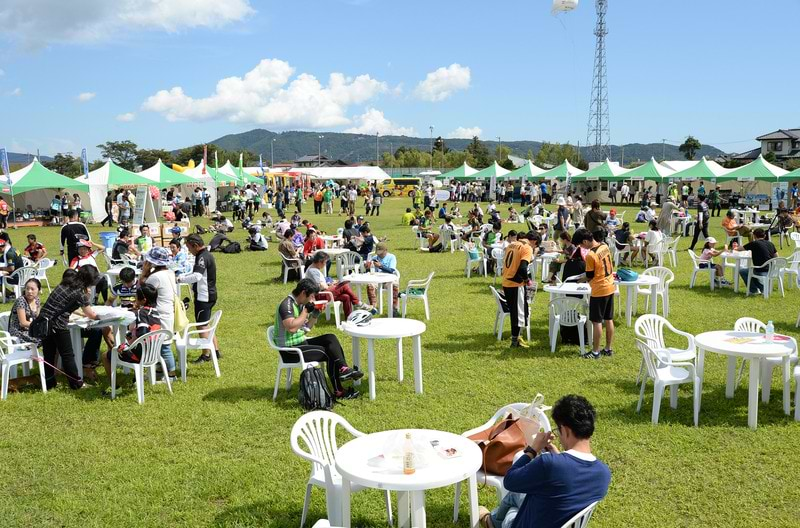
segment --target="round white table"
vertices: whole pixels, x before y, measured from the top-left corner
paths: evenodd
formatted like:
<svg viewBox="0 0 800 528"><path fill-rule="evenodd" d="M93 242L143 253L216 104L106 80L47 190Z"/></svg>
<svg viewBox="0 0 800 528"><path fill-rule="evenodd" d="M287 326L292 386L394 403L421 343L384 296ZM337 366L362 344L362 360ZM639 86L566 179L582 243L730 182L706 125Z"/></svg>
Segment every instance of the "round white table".
<svg viewBox="0 0 800 528"><path fill-rule="evenodd" d="M536 264L537 265L541 266L541 279L543 282L547 280L547 278L549 271L549 264L554 260L558 258L562 254L557 252L547 252L549 253L544 253L538 256L534 259Z"/></svg>
<svg viewBox="0 0 800 528"><path fill-rule="evenodd" d="M343 239L340 235L320 235L320 237L326 244L326 246L330 245L333 247L339 247Z"/></svg>
<svg viewBox="0 0 800 528"><path fill-rule="evenodd" d="M415 392L422 395L423 389L422 356L421 347L421 334L426 331L426 325L422 321L402 318L387 319L383 318L374 318L367 326L357 326L345 321L341 329L346 334L352 337L352 351L353 363L356 367L361 365L360 352L360 339L364 338L367 342L367 350L369 393L370 400L374 400L376 396L375 381L374 339L397 339L397 371L398 381L402 382L404 378L403 371L403 357L402 338L412 337L413 366L414 370ZM354 383L360 384L360 380Z"/></svg>
<svg viewBox="0 0 800 528"><path fill-rule="evenodd" d="M591 288L588 283L571 282L567 282L559 285L551 285L549 284L544 286L544 291L550 293L550 300L554 300L557 296L576 295L581 295L587 298L591 295Z"/></svg>
<svg viewBox="0 0 800 528"><path fill-rule="evenodd" d="M111 326L115 331L117 343L121 343L124 336L123 330L136 319L133 312L122 308L106 306L92 306L93 309L100 319L98 320L91 320L85 317L79 316L80 317L71 316L68 326L76 364L78 372L82 375L83 371L83 342L81 331L89 329L100 329Z"/></svg>
<svg viewBox="0 0 800 528"><path fill-rule="evenodd" d="M465 437L447 432L431 430L413 429L409 430L387 431L370 434L354 439L341 446L336 455L336 469L342 477L342 490L341 503L342 525L347 528L351 527L350 502L350 484L353 482L365 487L398 492L398 527L424 528L426 524L425 505L425 491L451 485L468 479L470 506L470 527L479 527L477 484L476 474L482 464L482 453L475 442ZM392 444L395 435L401 443L406 432L411 432L415 445L437 442L440 449L455 449L459 456L447 459L434 452L428 454L425 465L417 468L413 475L404 475L401 460L384 457L384 451Z"/></svg>
<svg viewBox="0 0 800 528"><path fill-rule="evenodd" d="M740 278L739 274L742 267L750 267L751 251L727 251L721 253L720 257L727 260L733 260L734 266L734 275L732 279L734 290L737 294L739 290L739 282ZM724 265L723 270L724 272Z"/></svg>
<svg viewBox="0 0 800 528"><path fill-rule="evenodd" d="M626 288L626 322L627 326L631 326L633 299L637 296L634 289L638 286L650 287L650 313L657 314L657 287L660 281L657 277L640 274L636 280L632 281L621 281L617 282L618 286Z"/></svg>
<svg viewBox="0 0 800 528"><path fill-rule="evenodd" d="M789 415L790 397L790 356L796 349L796 344L793 339L776 334L777 341L767 342L763 334L759 333L728 331L710 331L695 336L695 342L698 348L697 370L701 385L701 395L704 372L705 352L713 352L727 357L726 398L733 398L736 381L736 366L737 358L750 361L748 396L748 426L753 429L757 428L758 396L761 361L766 358L782 357L783 367L783 405L785 414Z"/></svg>
<svg viewBox="0 0 800 528"><path fill-rule="evenodd" d="M379 272L375 273L357 273L341 276L341 282L349 281L353 285L359 287L359 297L361 297L360 286L373 284L386 289L387 298L390 307L387 311L387 317L391 319L393 316L393 287L394 283L399 282L399 277L395 274ZM383 298L380 297L379 313L383 313Z"/></svg>

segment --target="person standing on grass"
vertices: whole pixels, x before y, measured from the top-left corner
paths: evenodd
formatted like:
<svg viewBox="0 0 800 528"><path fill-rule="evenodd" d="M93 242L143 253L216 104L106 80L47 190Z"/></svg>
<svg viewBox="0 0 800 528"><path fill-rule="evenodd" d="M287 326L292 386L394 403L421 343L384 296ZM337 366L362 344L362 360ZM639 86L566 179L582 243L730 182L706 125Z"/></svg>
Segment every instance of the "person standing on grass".
<svg viewBox="0 0 800 528"><path fill-rule="evenodd" d="M697 212L697 217L695 225L694 235L689 250L693 252L698 241L701 231L706 241L709 237L708 229L709 219L709 207L704 196L698 197Z"/></svg>
<svg viewBox="0 0 800 528"><path fill-rule="evenodd" d="M511 348L529 348L529 344L520 337L520 326L527 326L528 308L527 296L525 287L528 280L528 268L533 260L534 252L541 242L541 236L533 230L524 235L519 235L519 240L509 244L505 250L503 260L502 286L509 312L511 323Z"/></svg>
<svg viewBox="0 0 800 528"><path fill-rule="evenodd" d="M77 212L73 209L69 214L69 221L62 226L60 233L60 239L61 249L60 254L63 255L66 249L67 255L67 262L71 262L74 258L78 256L78 242L81 240L89 241L90 245L102 249L106 249L101 245L92 243L87 227L83 223L79 221Z"/></svg>
<svg viewBox="0 0 800 528"><path fill-rule="evenodd" d="M216 275L216 265L214 257L204 245L203 239L198 234L192 234L186 237L186 246L189 252L196 257L193 272L178 276L178 283L192 283L195 321L199 323L206 322L211 319L211 314L217 300ZM194 363L203 363L211 360L210 351L205 351L196 359ZM222 359L216 334L212 342L218 359ZM200 336L205 339L208 335L208 331L203 331ZM207 325L200 325L200 330L207 330Z"/></svg>
<svg viewBox="0 0 800 528"><path fill-rule="evenodd" d="M590 234L587 229L583 235L581 246L589 251L585 257L585 273L591 288L591 295L589 305L589 319L593 326L593 338L592 351L585 353L583 357L589 359L599 359L601 355L612 356L613 352L612 348L614 332L614 293L615 289L613 273L613 264L608 246L603 242L606 237L606 230L599 228ZM605 325L606 336L606 346L601 352L600 343L603 324Z"/></svg>
<svg viewBox="0 0 800 528"><path fill-rule="evenodd" d="M7 222L9 214L9 207L7 202L0 196L0 229L7 229Z"/></svg>
<svg viewBox="0 0 800 528"><path fill-rule="evenodd" d="M114 194L114 190L109 190L105 198L104 202L104 206L106 217L100 222L103 227L107 222L110 228L113 226L114 219L113 216Z"/></svg>
<svg viewBox="0 0 800 528"><path fill-rule="evenodd" d="M555 432L542 432L527 440L528 445L504 477L503 485L509 492L493 512L481 506L479 513L480 527L485 528L559 528L575 515L593 503L602 500L607 494L611 478L610 468L591 453L591 438L595 429L596 412L590 402L581 395L567 395L558 400L550 413L557 427ZM552 443L557 437L561 445L561 450Z"/></svg>

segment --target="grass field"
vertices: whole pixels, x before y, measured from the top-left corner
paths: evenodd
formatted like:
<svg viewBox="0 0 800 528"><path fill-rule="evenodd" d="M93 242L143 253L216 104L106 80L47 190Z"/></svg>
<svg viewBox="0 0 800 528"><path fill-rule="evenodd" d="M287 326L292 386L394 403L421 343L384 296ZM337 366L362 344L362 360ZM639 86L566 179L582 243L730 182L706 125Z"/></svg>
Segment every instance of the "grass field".
<svg viewBox="0 0 800 528"><path fill-rule="evenodd" d="M390 251L396 253L404 282L436 272L430 295L432 318L423 337L425 393L415 395L408 344L405 383L396 382L393 343L377 342L377 400L349 401L334 408L362 432L411 427L441 429L459 433L485 421L499 406L543 394L549 404L568 392L586 395L599 411L593 450L613 471L611 488L592 520L592 527L709 526L798 526L797 479L800 466L800 424L783 415L777 371L769 404L760 404L758 431L747 429L747 376L731 401L724 397L725 361L714 354L708 355L699 428L692 427L691 387L682 387L677 411L663 404L659 426L650 425L651 385L641 415L635 412L638 395L635 380L641 357L634 345L633 332L619 318L614 357L593 361L579 359L577 346L561 346L551 355L547 335L546 294L538 294L533 311L531 350L510 349L491 334L496 305L488 289L493 279L463 276L464 255L416 253L409 228L398 225L407 199L388 199L379 218L372 219L373 232L389 237ZM302 412L296 401L297 384L271 401L277 355L266 347L263 329L273 323L275 306L292 287L275 281L281 264L274 243L267 252L217 256L220 299L217 305L224 313L219 331L222 377L214 378L211 364L190 365L188 384L176 383L171 397L163 385L145 387L145 405L137 406L135 390L128 385L115 402L101 395L105 385L74 393L61 381L58 389L45 395L29 389L0 402L0 525L5 527L106 526L298 526L309 465L290 452L289 429ZM796 288L765 301L726 289L709 292L706 278L690 291L689 240L683 240L671 296L671 320L678 328L696 334L706 330L731 328L739 316L774 320L777 331L797 336L794 325L798 310ZM352 496L353 526L383 526L386 518L380 493L371 490ZM451 526L453 487L430 491L427 503L429 526ZM13 242L22 246L27 232L35 232L52 253L57 253L58 227L12 231ZM324 492L315 489L308 525L325 515ZM328 232L342 225L343 218L306 215ZM480 492L481 503L492 507L497 499L489 488ZM422 302L411 302L409 317L424 318ZM464 495L459 525L468 525L467 501ZM336 331L323 318L316 332ZM715 217L711 234L725 240ZM54 285L63 270L60 264L50 275ZM238 228L232 236L242 242L247 234ZM340 334L346 352L350 357L350 341Z"/></svg>

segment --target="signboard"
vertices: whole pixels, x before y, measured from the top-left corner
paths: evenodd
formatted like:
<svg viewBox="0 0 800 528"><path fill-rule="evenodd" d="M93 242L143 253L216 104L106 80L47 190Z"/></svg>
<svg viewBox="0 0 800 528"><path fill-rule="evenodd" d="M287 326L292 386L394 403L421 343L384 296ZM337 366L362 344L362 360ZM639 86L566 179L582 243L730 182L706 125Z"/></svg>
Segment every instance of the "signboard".
<svg viewBox="0 0 800 528"><path fill-rule="evenodd" d="M634 176L629 179L632 181L644 181L644 176Z"/></svg>
<svg viewBox="0 0 800 528"><path fill-rule="evenodd" d="M449 200L450 196L450 194L448 190L436 190L435 193L436 200L439 201L445 202Z"/></svg>
<svg viewBox="0 0 800 528"><path fill-rule="evenodd" d="M154 223L159 221L159 216L156 212L150 191L148 186L138 186L136 190L136 205L132 221L134 225L140 225L146 223Z"/></svg>
<svg viewBox="0 0 800 528"><path fill-rule="evenodd" d="M755 177L753 176L739 176L738 178L737 176L737 181L742 182L753 182L755 181Z"/></svg>
<svg viewBox="0 0 800 528"><path fill-rule="evenodd" d="M599 176L589 176L585 178L585 181L599 181Z"/></svg>

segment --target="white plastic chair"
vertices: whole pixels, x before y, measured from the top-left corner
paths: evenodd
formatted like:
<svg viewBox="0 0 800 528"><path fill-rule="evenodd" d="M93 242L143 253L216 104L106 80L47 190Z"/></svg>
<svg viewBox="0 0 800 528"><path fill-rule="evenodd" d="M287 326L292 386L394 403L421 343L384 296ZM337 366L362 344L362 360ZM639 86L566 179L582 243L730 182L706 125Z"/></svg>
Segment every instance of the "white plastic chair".
<svg viewBox="0 0 800 528"><path fill-rule="evenodd" d="M502 276L503 271L504 255L505 250L501 248L491 248L491 258L494 262L495 273L494 278L494 282L496 285L497 278Z"/></svg>
<svg viewBox="0 0 800 528"><path fill-rule="evenodd" d="M291 431L290 439L292 451L300 457L311 462L312 466L306 489L303 509L300 526L302 528L307 516L313 485L326 490L326 501L328 518L332 524L341 525L341 476L336 470L335 464L338 447L336 436L339 425L354 437L361 437L365 434L357 430L342 417L330 411L314 411L301 416L295 423ZM385 495L385 505L387 510L389 525L393 523L390 492L386 490ZM354 482L350 485L351 493L365 488ZM299 440L303 440L306 450L301 446Z"/></svg>
<svg viewBox="0 0 800 528"><path fill-rule="evenodd" d="M497 341L501 341L505 319L505 318L510 316L508 310L509 309L505 299L504 295L492 286L488 286L496 299L497 309L494 328L493 332L497 333ZM527 334L527 340L530 341L530 308L531 304L529 302L528 309L527 320L525 326Z"/></svg>
<svg viewBox="0 0 800 528"><path fill-rule="evenodd" d="M427 278L423 280L409 280L405 292L402 296L402 317L406 318L407 306L407 301L410 299L422 299L424 304L426 320L430 320L429 302L427 294L433 278L436 272L431 272ZM415 289L418 293L413 293ZM422 293L418 292L422 289Z"/></svg>
<svg viewBox="0 0 800 528"><path fill-rule="evenodd" d="M48 292L51 292L51 287L47 275L47 270L55 266L56 262L48 258L42 258L35 266L37 270L36 278L45 283L48 288Z"/></svg>
<svg viewBox="0 0 800 528"><path fill-rule="evenodd" d="M170 341L173 336L172 332L165 330L157 330L146 334L138 338L129 345L130 350L141 345L140 354L141 361L137 363L123 361L118 356L118 347L114 347L111 352L111 398L116 399L116 387L117 367L127 368L134 371L137 389L138 404L144 404L144 368L154 368L157 364L161 365L163 374L170 394L172 394L172 387L165 361L161 355L162 345Z"/></svg>
<svg viewBox="0 0 800 528"><path fill-rule="evenodd" d="M795 421L800 421L800 367L795 367L793 376L795 381L795 410L794 417Z"/></svg>
<svg viewBox="0 0 800 528"><path fill-rule="evenodd" d="M693 267L692 276L690 282L690 288L694 287L698 273L699 274L708 273L710 284L710 288L713 292L715 285L715 277L716 271L714 266L707 260L703 260L691 250L687 250L688 253L692 261ZM706 264L709 266L700 268L701 264ZM738 280L738 277L734 277L734 280Z"/></svg>
<svg viewBox="0 0 800 528"><path fill-rule="evenodd" d="M791 232L789 235L790 240L794 242L795 246L796 249L800 249L800 232Z"/></svg>
<svg viewBox="0 0 800 528"><path fill-rule="evenodd" d="M302 370L311 367L318 367L318 362L313 361L309 362L305 361L302 350L296 347L281 347L277 345L274 339L274 326L269 326L266 331L268 343L270 347L278 352L278 365L273 395L273 401L276 399L280 382L281 374L283 370L287 370L286 388L287 392L291 388L293 368L298 368ZM298 361L285 361L280 353L281 351L285 352L289 352L297 355Z"/></svg>
<svg viewBox="0 0 800 528"><path fill-rule="evenodd" d="M412 232L415 238L416 245L417 245L419 250L428 251L428 241L426 233L424 231L420 231L418 226L412 226Z"/></svg>
<svg viewBox="0 0 800 528"><path fill-rule="evenodd" d="M644 265L646 268L650 266L650 262L653 261L657 267L662 267L663 265L664 256L667 251L666 239L662 239L661 241L648 245L646 249L646 257L644 251L641 253L644 257Z"/></svg>
<svg viewBox="0 0 800 528"><path fill-rule="evenodd" d="M19 365L22 365L24 374L27 375L29 371L29 367L32 360L39 362L41 359L38 349L34 343L25 343L16 341L7 331L3 330L0 333L0 369L2 372L2 381L0 387L0 399L6 400L8 391L9 381L11 377L11 367L15 368ZM39 363L39 372L40 380L43 392L47 393L43 364Z"/></svg>
<svg viewBox="0 0 800 528"><path fill-rule="evenodd" d="M785 297L785 292L781 276L781 270L787 267L788 263L786 258L780 257L776 257L769 260L760 266L751 266L749 269L747 283L747 295L750 296L750 285L753 278L761 283L764 298L768 299L773 288L777 284L782 296ZM767 271L762 275L757 275L753 272L756 270Z"/></svg>
<svg viewBox="0 0 800 528"><path fill-rule="evenodd" d="M187 350L210 350L210 354L215 372L217 378L221 376L217 354L213 342L222 314L222 310L217 310L211 316L209 321L189 323L182 332L176 335L174 341L179 357L181 376L182 381L185 383L187 379ZM200 337L203 332L209 332L207 337ZM199 326L206 326L206 329L200 329Z"/></svg>
<svg viewBox="0 0 800 528"><path fill-rule="evenodd" d="M791 279L787 282L790 288L793 286L797 287L800 279L800 250L796 250L787 261L787 267L781 269L780 271L781 283L788 275ZM796 234L800 235L800 233Z"/></svg>
<svg viewBox="0 0 800 528"><path fill-rule="evenodd" d="M454 231L454 230L447 227L447 224L442 224L439 229L439 241L442 246L442 251L446 251L449 249L452 254L457 248L458 242L457 244L458 237Z"/></svg>
<svg viewBox="0 0 800 528"><path fill-rule="evenodd" d="M655 386L651 421L654 425L658 423L661 402L666 387L670 387L670 407L677 408L678 385L688 383L693 383L693 393L694 426L698 425L700 401L700 383L694 364L690 362L680 362L674 361L666 355L659 355L641 340L637 339L636 344L642 354L646 367L646 376L642 381L636 413L640 413L647 379L653 379Z"/></svg>
<svg viewBox="0 0 800 528"><path fill-rule="evenodd" d="M656 286L656 304L661 298L662 312L665 317L669 317L669 286L674 280L674 273L668 268L660 266L645 269L641 274L643 276L651 276L659 278L659 282ZM638 308L638 300L637 296L640 294L646 296L646 310L649 310L650 294L651 291L649 286L637 286L635 289L634 306ZM656 312L658 308L656 305Z"/></svg>
<svg viewBox="0 0 800 528"><path fill-rule="evenodd" d="M300 258L289 258L281 254L282 263L283 267L283 283L286 284L288 280L288 274L291 269L297 269L301 278L304 276L305 272L304 261Z"/></svg>
<svg viewBox="0 0 800 528"><path fill-rule="evenodd" d="M465 274L467 278L470 278L473 271L481 272L486 275L486 267L485 261L481 255L481 252L478 246L474 246L473 253L478 256L475 258L471 257L469 248L465 246L461 248L465 254L466 258Z"/></svg>
<svg viewBox="0 0 800 528"><path fill-rule="evenodd" d="M493 426L500 420L504 418L513 411L521 412L528 408L531 403L523 403L519 402L506 405L496 411L492 417L482 425L462 433L462 436L467 437L485 430ZM477 481L479 485L484 485L495 488L499 503L509 492L504 488L503 483L504 476L487 473L480 468L476 475ZM461 481L455 484L455 493L453 519L454 524L458 521L460 504L461 486ZM545 432L551 432L551 424L546 414L537 408L537 415L541 428Z"/></svg>
<svg viewBox="0 0 800 528"><path fill-rule="evenodd" d="M769 357L761 359L761 376L762 402L769 403L772 380L773 368L782 366L783 362L783 358L779 357ZM757 319L748 317L738 318L734 325L734 331L741 332L745 332L766 333L766 324ZM743 375L744 370L747 359L743 359L737 377L735 388L738 388ZM790 367L798 363L798 353L795 339L791 338L795 345L795 351L790 357Z"/></svg>
<svg viewBox="0 0 800 528"><path fill-rule="evenodd" d="M595 501L578 513L564 524L561 528L586 528L588 525L592 515L599 502L600 501Z"/></svg>
<svg viewBox="0 0 800 528"><path fill-rule="evenodd" d="M325 306L325 312L326 320L330 322L331 312L334 314L335 325L338 330L341 326L341 308L342 304L341 301L336 301L332 292L323 290L317 293L315 297L326 297L328 301Z"/></svg>
<svg viewBox="0 0 800 528"><path fill-rule="evenodd" d="M614 236L609 236L606 240L606 244L610 251L614 264L615 268L619 268L624 255L630 252L630 244L619 244Z"/></svg>
<svg viewBox="0 0 800 528"><path fill-rule="evenodd" d="M585 328L588 323L588 319L586 315L588 311L588 306L584 300L570 297L561 297L552 300L549 304L550 318L550 336L551 353L555 352L560 327L577 327L579 338L580 354L585 354Z"/></svg>
<svg viewBox="0 0 800 528"><path fill-rule="evenodd" d="M667 254L670 259L672 268L676 268L677 264L678 256L677 257L678 246L680 242L681 236L675 236L677 237L667 239Z"/></svg>
<svg viewBox="0 0 800 528"><path fill-rule="evenodd" d="M363 259L360 254L349 250L348 252L337 255L336 260L337 270L339 279L341 279L348 274L362 272L364 271L363 263Z"/></svg>
<svg viewBox="0 0 800 528"><path fill-rule="evenodd" d="M3 303L7 302L6 293L6 287L10 286L13 290L16 298L21 297L26 282L30 279L36 277L38 271L36 267L24 267L17 269L9 275L2 277L2 301ZM11 284L7 281L16 277L16 284Z"/></svg>
<svg viewBox="0 0 800 528"><path fill-rule="evenodd" d="M635 335L653 349L656 354L668 356L672 361L685 362L695 362L697 357L695 340L693 335L676 329L666 318L656 314L646 314L638 317L634 325ZM664 328L670 332L687 339L687 348L668 347L664 337ZM636 383L638 387L646 366L643 357Z"/></svg>

